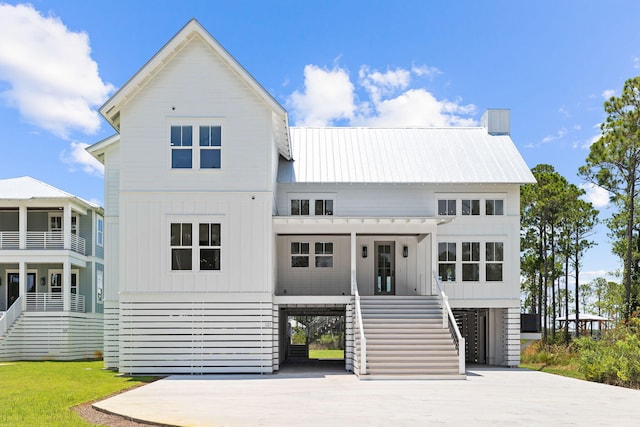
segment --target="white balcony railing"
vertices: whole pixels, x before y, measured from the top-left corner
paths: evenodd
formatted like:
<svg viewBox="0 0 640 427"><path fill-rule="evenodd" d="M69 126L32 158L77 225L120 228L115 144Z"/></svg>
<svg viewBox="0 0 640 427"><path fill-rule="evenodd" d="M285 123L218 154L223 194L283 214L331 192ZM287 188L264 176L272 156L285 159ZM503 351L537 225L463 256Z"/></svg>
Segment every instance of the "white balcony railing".
<svg viewBox="0 0 640 427"><path fill-rule="evenodd" d="M19 231L2 231L0 234L0 249L19 249Z"/></svg>
<svg viewBox="0 0 640 427"><path fill-rule="evenodd" d="M26 311L37 312L45 312L64 311L63 295L60 293L27 293L27 306ZM85 299L83 295L70 294L71 297L69 311L82 313L85 312Z"/></svg>
<svg viewBox="0 0 640 427"><path fill-rule="evenodd" d="M35 231L27 231L26 236L26 249L68 249L86 256L86 240L78 235L71 234L70 244L70 248L64 248L64 234L60 231L47 232ZM0 234L0 249L19 249L19 245L20 239L18 231L2 231Z"/></svg>
<svg viewBox="0 0 640 427"><path fill-rule="evenodd" d="M22 296L19 296L9 308L6 312L0 314L0 336L3 336L11 326L15 320L19 317L22 312Z"/></svg>

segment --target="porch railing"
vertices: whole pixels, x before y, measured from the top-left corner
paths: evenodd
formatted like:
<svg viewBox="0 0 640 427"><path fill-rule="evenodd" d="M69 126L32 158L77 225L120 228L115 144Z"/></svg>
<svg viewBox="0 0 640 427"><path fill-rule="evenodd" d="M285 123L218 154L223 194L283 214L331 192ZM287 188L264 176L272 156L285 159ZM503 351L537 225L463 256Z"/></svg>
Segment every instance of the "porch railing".
<svg viewBox="0 0 640 427"><path fill-rule="evenodd" d="M19 296L14 302L9 309L0 316L0 336L3 336L8 330L16 319L21 315L22 311L22 296Z"/></svg>
<svg viewBox="0 0 640 427"><path fill-rule="evenodd" d="M464 375L466 371L465 360L465 341L460 332L456 321L450 306L448 302L448 298L443 289L439 279L434 273L433 275L433 281L438 290L438 295L440 296L443 309L443 327L448 328L454 341L458 353L459 365L459 374Z"/></svg>
<svg viewBox="0 0 640 427"><path fill-rule="evenodd" d="M47 232L35 231L26 231L26 249L64 249L64 234L60 231ZM19 243L20 239L18 231L4 231L0 233L0 249L19 249ZM72 233L69 249L86 256L86 243L85 239Z"/></svg>
<svg viewBox="0 0 640 427"><path fill-rule="evenodd" d="M64 311L63 295L60 293L27 293L27 311L40 312L47 312ZM69 310L72 312L78 312L82 313L85 312L85 299L83 295L71 294L70 305Z"/></svg>
<svg viewBox="0 0 640 427"><path fill-rule="evenodd" d="M360 344L359 359L359 375L365 375L367 371L367 351L366 338L364 332L362 317L360 297L356 280L355 281L355 277L352 281L352 293L355 299L355 315L357 324L359 331Z"/></svg>
<svg viewBox="0 0 640 427"><path fill-rule="evenodd" d="M19 249L19 231L2 231L0 234L0 249Z"/></svg>

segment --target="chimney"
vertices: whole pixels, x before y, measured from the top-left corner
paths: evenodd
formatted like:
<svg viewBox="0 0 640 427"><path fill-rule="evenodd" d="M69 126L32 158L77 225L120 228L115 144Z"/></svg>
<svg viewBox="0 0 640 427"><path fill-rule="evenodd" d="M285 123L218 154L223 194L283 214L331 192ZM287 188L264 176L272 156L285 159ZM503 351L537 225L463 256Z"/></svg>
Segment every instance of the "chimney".
<svg viewBox="0 0 640 427"><path fill-rule="evenodd" d="M510 109L487 109L481 118L481 126L485 128L490 135L510 135Z"/></svg>

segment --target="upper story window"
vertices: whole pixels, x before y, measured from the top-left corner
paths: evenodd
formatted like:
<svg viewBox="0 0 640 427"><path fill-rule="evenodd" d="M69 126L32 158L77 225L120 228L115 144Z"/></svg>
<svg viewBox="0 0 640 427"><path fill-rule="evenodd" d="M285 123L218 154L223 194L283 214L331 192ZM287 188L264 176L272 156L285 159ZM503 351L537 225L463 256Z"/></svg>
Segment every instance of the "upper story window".
<svg viewBox="0 0 640 427"><path fill-rule="evenodd" d="M291 215L303 215L307 216L310 214L309 207L309 199L292 199L290 204L291 210Z"/></svg>
<svg viewBox="0 0 640 427"><path fill-rule="evenodd" d="M315 215L321 216L322 215L333 215L333 200L329 199L325 200L315 200Z"/></svg>
<svg viewBox="0 0 640 427"><path fill-rule="evenodd" d="M487 199L485 202L485 215L504 215L504 200L500 199Z"/></svg>
<svg viewBox="0 0 640 427"><path fill-rule="evenodd" d="M309 242L291 242L291 267L298 268L304 268L309 267Z"/></svg>
<svg viewBox="0 0 640 427"><path fill-rule="evenodd" d="M221 168L221 143L222 137L221 126L199 126L200 166L201 169L217 169Z"/></svg>
<svg viewBox="0 0 640 427"><path fill-rule="evenodd" d="M504 250L504 246L503 242L486 242L486 256L485 254L486 262L486 281L503 281L503 272Z"/></svg>
<svg viewBox="0 0 640 427"><path fill-rule="evenodd" d="M438 215L443 216L456 215L456 199L439 199L438 202Z"/></svg>
<svg viewBox="0 0 640 427"><path fill-rule="evenodd" d="M99 216L97 217L96 226L96 244L101 247L103 247L104 237L104 222L103 217Z"/></svg>
<svg viewBox="0 0 640 427"><path fill-rule="evenodd" d="M315 242L315 267L333 267L333 243L329 242Z"/></svg>
<svg viewBox="0 0 640 427"><path fill-rule="evenodd" d="M462 202L462 215L480 215L480 200L478 199L463 199Z"/></svg>
<svg viewBox="0 0 640 427"><path fill-rule="evenodd" d="M441 280L446 281L456 281L456 243L452 242L438 242L438 274Z"/></svg>
<svg viewBox="0 0 640 427"><path fill-rule="evenodd" d="M192 147L193 143L192 126L171 126L170 144L171 146L171 167L174 169L192 168L192 161L193 151Z"/></svg>
<svg viewBox="0 0 640 427"><path fill-rule="evenodd" d="M462 242L462 281L480 281L480 242Z"/></svg>

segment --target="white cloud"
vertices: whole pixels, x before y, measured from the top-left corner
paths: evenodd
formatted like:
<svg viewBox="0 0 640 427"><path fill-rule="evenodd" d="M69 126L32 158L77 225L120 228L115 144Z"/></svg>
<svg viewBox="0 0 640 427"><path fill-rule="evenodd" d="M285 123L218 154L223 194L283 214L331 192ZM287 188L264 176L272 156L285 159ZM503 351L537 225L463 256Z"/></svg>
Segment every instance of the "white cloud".
<svg viewBox="0 0 640 427"><path fill-rule="evenodd" d="M78 142L71 142L69 149L62 152L60 157L63 162L69 165L69 170L73 172L79 168L86 173L91 175L100 176L100 177L104 175L104 166L90 154L86 150L89 144Z"/></svg>
<svg viewBox="0 0 640 427"><path fill-rule="evenodd" d="M580 188L582 188L587 193L583 196L588 202L592 203L594 207L598 208L605 207L609 204L610 200L610 195L607 190L592 183L587 183L583 184L580 184Z"/></svg>
<svg viewBox="0 0 640 427"><path fill-rule="evenodd" d="M17 108L24 120L66 139L72 129L92 134L100 128L100 121L95 108L104 102L113 89L112 85L104 83L99 76L97 63L90 56L91 51L87 33L70 31L58 18L52 16L46 17L42 15L30 5L16 5L0 4L0 80L8 83L9 88L0 95L10 106Z"/></svg>
<svg viewBox="0 0 640 427"><path fill-rule="evenodd" d="M611 97L615 96L615 90L611 89L607 89L602 92L602 96L605 100L609 100Z"/></svg>
<svg viewBox="0 0 640 427"><path fill-rule="evenodd" d="M353 117L355 107L354 100L354 87L346 70L336 66L332 69L326 69L313 65L307 65L304 70L305 80L305 92L294 91L288 99L288 103L293 109L294 116L298 125L311 126L325 126L341 119L349 119Z"/></svg>
<svg viewBox="0 0 640 427"><path fill-rule="evenodd" d="M417 75L418 76L423 76L432 78L442 73L438 68L434 67L430 67L426 65L423 65L419 66L413 65L411 70L413 74Z"/></svg>
<svg viewBox="0 0 640 427"><path fill-rule="evenodd" d="M637 57L632 57L633 65L634 68L636 69L640 69L640 57L639 57L635 56Z"/></svg>
<svg viewBox="0 0 640 427"><path fill-rule="evenodd" d="M381 72L364 65L359 68L357 84L352 83L351 78L347 70L336 65L331 69L321 68L315 65L306 65L305 70L305 91L296 91L291 94L287 103L291 110L296 125L311 126L319 126L334 125L341 120L346 124L358 126L431 126L435 127L454 126L474 126L478 124L471 116L477 111L474 104L463 105L459 99L453 101L439 100L431 93L425 89L412 87L412 76L421 76L438 73L437 69L423 66L408 70L400 67Z"/></svg>
<svg viewBox="0 0 640 427"><path fill-rule="evenodd" d="M557 135L549 135L543 138L542 141L543 144L549 143L556 140L562 139L568 133L566 128L562 128L555 134Z"/></svg>

